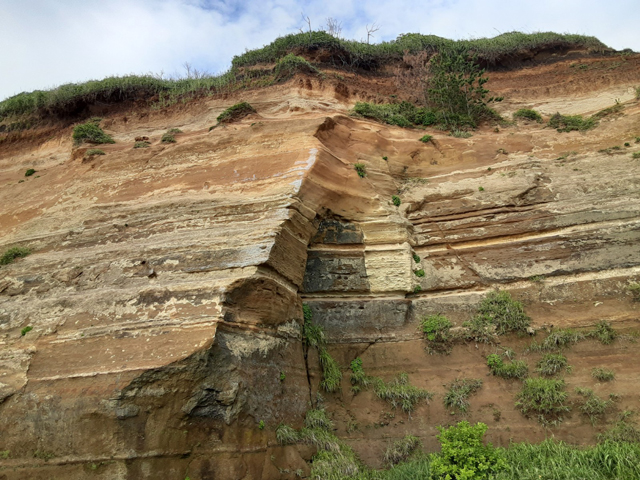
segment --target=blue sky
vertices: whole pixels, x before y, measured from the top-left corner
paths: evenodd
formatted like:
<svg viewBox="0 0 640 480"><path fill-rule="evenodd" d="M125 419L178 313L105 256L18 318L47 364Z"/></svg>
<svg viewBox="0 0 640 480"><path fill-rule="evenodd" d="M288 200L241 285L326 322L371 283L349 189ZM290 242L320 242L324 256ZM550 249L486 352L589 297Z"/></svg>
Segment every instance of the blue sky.
<svg viewBox="0 0 640 480"><path fill-rule="evenodd" d="M366 26L376 23L380 28L372 41L392 40L402 33L416 32L458 39L491 36L514 30L527 32L552 31L593 35L616 49L631 48L640 52L640 37L635 20L640 18L640 0L423 0L327 0L322 2L287 0L0 0L0 99L25 91L51 88L61 84L133 73L175 75L185 74L184 62L202 71L218 73L227 69L233 56L266 44L281 35L297 32L303 25L301 13L309 17L314 30L323 26L329 16L343 23L343 37L358 40L366 38Z"/></svg>

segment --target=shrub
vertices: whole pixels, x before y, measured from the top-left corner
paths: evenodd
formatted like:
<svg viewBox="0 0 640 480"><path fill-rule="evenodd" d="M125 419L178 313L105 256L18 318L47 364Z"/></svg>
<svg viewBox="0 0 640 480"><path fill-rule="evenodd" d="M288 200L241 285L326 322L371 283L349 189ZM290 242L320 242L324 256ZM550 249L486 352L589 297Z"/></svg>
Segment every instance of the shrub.
<svg viewBox="0 0 640 480"><path fill-rule="evenodd" d="M418 293L422 291L422 289L421 285L416 285L414 288L413 293Z"/></svg>
<svg viewBox="0 0 640 480"><path fill-rule="evenodd" d="M386 449L384 456L384 462L389 465L393 466L406 461L422 444L419 438L411 435L407 435L401 439L396 441Z"/></svg>
<svg viewBox="0 0 640 480"><path fill-rule="evenodd" d="M528 348L529 351L556 351L570 346L586 338L584 334L571 329L559 329L551 332L540 345L535 340Z"/></svg>
<svg viewBox="0 0 640 480"><path fill-rule="evenodd" d="M509 363L505 363L502 357L497 354L492 354L487 357L487 363L493 375L503 377L501 378L510 379L514 378L521 379L528 377L528 366L524 361L518 360L513 360Z"/></svg>
<svg viewBox="0 0 640 480"><path fill-rule="evenodd" d="M25 326L21 331L21 336L24 336L34 328L31 326Z"/></svg>
<svg viewBox="0 0 640 480"><path fill-rule="evenodd" d="M611 344L618 335L612 327L610 322L603 320L597 324L595 329L591 332L589 332L588 336L598 339L602 344L607 345Z"/></svg>
<svg viewBox="0 0 640 480"><path fill-rule="evenodd" d="M413 253L412 256L415 263L420 263L421 259L416 253Z"/></svg>
<svg viewBox="0 0 640 480"><path fill-rule="evenodd" d="M638 152L636 152L632 153L632 158L635 159L640 159L640 151Z"/></svg>
<svg viewBox="0 0 640 480"><path fill-rule="evenodd" d="M448 391L444 397L444 405L448 408L456 408L463 412L467 411L470 404L467 399L478 390L479 390L482 385L482 380L476 379L457 379L448 386Z"/></svg>
<svg viewBox="0 0 640 480"><path fill-rule="evenodd" d="M429 109L421 107L417 107L413 104L409 102L404 101L400 103L388 104L381 104L381 105L363 102L357 102L352 112L363 117L373 119L380 122L401 127L409 127L414 125L427 126L437 123L438 118L435 112Z"/></svg>
<svg viewBox="0 0 640 480"><path fill-rule="evenodd" d="M308 305L304 303L303 308L304 323L303 326L303 341L307 347L312 347L317 349L323 374L323 379L321 383L322 388L329 392L333 392L340 388L342 376L339 365L328 352L326 348L326 338L323 330L321 326L315 324L312 319L312 311Z"/></svg>
<svg viewBox="0 0 640 480"><path fill-rule="evenodd" d="M424 399L428 400L432 398L433 394L423 389L418 388L410 384L406 373L401 373L393 380L387 383L378 378L374 386L375 392L378 397L390 403L393 408L401 407L404 412L410 413L418 402Z"/></svg>
<svg viewBox="0 0 640 480"><path fill-rule="evenodd" d="M230 123L241 119L248 115L257 112L249 103L243 101L228 108L221 113L217 118L218 123Z"/></svg>
<svg viewBox="0 0 640 480"><path fill-rule="evenodd" d="M321 387L328 392L335 392L340 388L342 377L339 365L328 352L326 349L319 349L319 356L323 374L323 379L321 382Z"/></svg>
<svg viewBox="0 0 640 480"><path fill-rule="evenodd" d="M571 366L568 366L567 358L561 354L548 353L544 355L542 359L538 362L537 367L537 372L541 374L541 375L552 376L558 373L565 368L569 371Z"/></svg>
<svg viewBox="0 0 640 480"><path fill-rule="evenodd" d="M31 253L30 249L23 247L12 247L4 252L4 253L0 258L0 265L7 265L11 263L18 258L23 258L27 256Z"/></svg>
<svg viewBox="0 0 640 480"><path fill-rule="evenodd" d="M513 115L514 119L518 119L519 118L527 120L534 121L540 123L543 121L542 116L536 111L532 109L527 109L523 108L516 111Z"/></svg>
<svg viewBox="0 0 640 480"><path fill-rule="evenodd" d="M599 381L604 382L612 381L615 377L615 373L611 370L605 369L600 367L592 368L592 374L591 372L592 377Z"/></svg>
<svg viewBox="0 0 640 480"><path fill-rule="evenodd" d="M476 317L480 319L485 323L495 325L497 334L501 335L511 331L524 332L530 325L531 320L525 313L522 303L512 299L511 295L506 291L492 291L481 301Z"/></svg>
<svg viewBox="0 0 640 480"><path fill-rule="evenodd" d="M629 284L627 288L628 289L635 301L640 301L640 282L633 282Z"/></svg>
<svg viewBox="0 0 640 480"><path fill-rule="evenodd" d="M484 191L485 189L481 186L479 186L478 189L480 192Z"/></svg>
<svg viewBox="0 0 640 480"><path fill-rule="evenodd" d="M383 156L382 158L385 162L386 160L387 162L388 158L387 156Z"/></svg>
<svg viewBox="0 0 640 480"><path fill-rule="evenodd" d="M420 138L420 141L424 143L426 143L431 142L433 138L432 135L424 135L424 136Z"/></svg>
<svg viewBox="0 0 640 480"><path fill-rule="evenodd" d="M581 388L576 388L575 390L577 394L583 397L579 404L578 408L582 414L588 416L593 426L601 416L613 405L613 401L609 400L606 401L597 396L591 389Z"/></svg>
<svg viewBox="0 0 640 480"><path fill-rule="evenodd" d="M471 133L467 131L458 129L453 129L450 135L456 138L468 138L473 137Z"/></svg>
<svg viewBox="0 0 640 480"><path fill-rule="evenodd" d="M107 155L106 154L103 150L99 149L88 149L85 153L86 156Z"/></svg>
<svg viewBox="0 0 640 480"><path fill-rule="evenodd" d="M362 366L362 360L358 357L350 363L350 367L351 371L350 380L352 385L351 389L354 394L360 392L363 388L367 388L375 382L375 378L366 375Z"/></svg>
<svg viewBox="0 0 640 480"><path fill-rule="evenodd" d="M311 429L332 430L334 427L333 423L328 417L324 409L312 409L307 411L304 422L305 427Z"/></svg>
<svg viewBox="0 0 640 480"><path fill-rule="evenodd" d="M621 414L619 419L614 426L604 433L598 436L598 440L602 442L615 442L636 443L640 443L640 429L635 425L626 420L633 414L627 410Z"/></svg>
<svg viewBox="0 0 640 480"><path fill-rule="evenodd" d="M366 177L367 174L366 169L366 165L362 163L356 163L355 165L354 163L354 168L356 171L359 177L362 178Z"/></svg>
<svg viewBox="0 0 640 480"><path fill-rule="evenodd" d="M135 142L133 148L135 149L142 148L146 148L150 147L151 143L147 141L138 141L140 142Z"/></svg>
<svg viewBox="0 0 640 480"><path fill-rule="evenodd" d="M595 127L597 124L597 120L592 117L584 119L581 115L567 116L556 113L550 119L548 123L549 127L555 128L558 132L585 131Z"/></svg>
<svg viewBox="0 0 640 480"><path fill-rule="evenodd" d="M399 196L393 195L392 198L393 205L397 207L401 205L401 200Z"/></svg>
<svg viewBox="0 0 640 480"><path fill-rule="evenodd" d="M31 176L36 173L36 170L32 168L28 169L27 169L25 173L25 177L27 177Z"/></svg>
<svg viewBox="0 0 640 480"><path fill-rule="evenodd" d="M76 145L78 145L84 142L99 144L110 144L115 143L112 137L105 133L99 125L92 121L87 122L74 127L72 136Z"/></svg>
<svg viewBox="0 0 640 480"><path fill-rule="evenodd" d="M276 429L276 437L278 441L281 445L285 445L294 444L299 441L299 435L297 431L288 425L280 424Z"/></svg>
<svg viewBox="0 0 640 480"><path fill-rule="evenodd" d="M471 426L468 422L464 421L448 428L438 427L440 433L437 437L441 444L441 452L431 456L431 470L433 479L455 480L485 480L491 478L506 467L503 450L496 449L490 444L484 445L482 439L487 429L487 425L482 423Z"/></svg>
<svg viewBox="0 0 640 480"><path fill-rule="evenodd" d="M564 405L568 395L564 390L566 385L563 380L540 378L526 378L524 382L522 391L517 395L516 407L519 408L524 415L537 414L538 420L542 423L548 423L556 420L561 420L561 414L570 411L569 407Z"/></svg>
<svg viewBox="0 0 640 480"><path fill-rule="evenodd" d="M181 129L177 128L172 128L168 130L167 133L172 134L179 134L184 132Z"/></svg>
<svg viewBox="0 0 640 480"><path fill-rule="evenodd" d="M450 343L453 337L450 333L450 331L452 324L445 316L437 314L424 317L421 322L421 329L429 342L429 352L430 350L448 353L450 350Z"/></svg>
<svg viewBox="0 0 640 480"><path fill-rule="evenodd" d="M161 138L161 142L164 143L176 143L176 140L174 135L170 133L165 133Z"/></svg>
<svg viewBox="0 0 640 480"><path fill-rule="evenodd" d="M260 430L264 430L265 426L265 422L262 420L260 420L258 426L258 427Z"/></svg>
<svg viewBox="0 0 640 480"><path fill-rule="evenodd" d="M418 277L423 277L425 276L425 272L424 269L417 269L419 270L414 270L414 274Z"/></svg>
<svg viewBox="0 0 640 480"><path fill-rule="evenodd" d="M299 56L290 53L279 59L274 68L275 78L279 80L287 79L293 76L298 72L310 74L315 74L319 73L317 69L310 64L307 60Z"/></svg>

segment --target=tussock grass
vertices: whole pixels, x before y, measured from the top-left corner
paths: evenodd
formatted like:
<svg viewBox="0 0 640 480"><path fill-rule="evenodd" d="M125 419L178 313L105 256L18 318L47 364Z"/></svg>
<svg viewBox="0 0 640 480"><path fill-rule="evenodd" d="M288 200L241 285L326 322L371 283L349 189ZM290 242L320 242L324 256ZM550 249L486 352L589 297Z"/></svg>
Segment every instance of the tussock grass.
<svg viewBox="0 0 640 480"><path fill-rule="evenodd" d="M401 127L424 126L434 125L442 120L435 111L424 107L419 107L409 102L404 101L400 103L382 104L377 104L362 102L357 102L353 110L354 114L384 123Z"/></svg>
<svg viewBox="0 0 640 480"><path fill-rule="evenodd" d="M72 137L76 145L79 145L84 142L96 144L111 144L115 143L112 137L105 133L96 121L90 121L83 124L78 125L74 127Z"/></svg>
<svg viewBox="0 0 640 480"><path fill-rule="evenodd" d="M381 399L386 401L391 404L393 408L401 407L404 412L409 413L414 409L416 404L423 400L430 400L434 395L426 390L414 386L409 383L408 375L405 373L400 373L395 379L387 383L380 379L376 381L374 387L376 395Z"/></svg>
<svg viewBox="0 0 640 480"><path fill-rule="evenodd" d="M476 379L456 379L455 381L448 385L448 390L443 399L444 405L448 408L457 408L462 412L466 412L470 405L468 398L482 387L482 380Z"/></svg>
<svg viewBox="0 0 640 480"><path fill-rule="evenodd" d="M230 123L241 119L248 115L257 112L249 103L245 102L241 102L228 108L221 113L217 118L218 123Z"/></svg>
<svg viewBox="0 0 640 480"><path fill-rule="evenodd" d="M321 326L315 324L312 319L312 312L309 306L304 303L303 308L304 325L303 323L303 341L307 347L312 347L317 349L323 374L323 378L320 385L326 392L335 392L340 388L342 377L342 373L338 364L328 352L326 345L326 338L323 330Z"/></svg>
<svg viewBox="0 0 640 480"><path fill-rule="evenodd" d="M558 329L553 331L540 343L534 341L528 348L529 351L536 352L553 352L573 345L586 338L586 335L580 332L570 329Z"/></svg>
<svg viewBox="0 0 640 480"><path fill-rule="evenodd" d="M276 429L276 437L278 441L281 445L286 445L293 444L297 443L300 439L298 432L290 426L284 424L280 424Z"/></svg>
<svg viewBox="0 0 640 480"><path fill-rule="evenodd" d="M592 424L593 425L603 416L605 412L613 406L613 400L604 400L597 396L591 389L585 388L575 388L576 393L582 397L581 401L578 402L578 408L581 413L589 417Z"/></svg>
<svg viewBox="0 0 640 480"><path fill-rule="evenodd" d="M548 376L552 376L557 374L565 368L569 372L571 368L568 364L567 358L561 354L549 353L544 355L537 365L537 372L543 375Z"/></svg>
<svg viewBox="0 0 640 480"><path fill-rule="evenodd" d="M407 435L401 439L394 442L386 449L384 456L384 462L389 465L395 465L408 460L411 456L422 444L422 443L418 437L411 435Z"/></svg>
<svg viewBox="0 0 640 480"><path fill-rule="evenodd" d="M86 156L93 156L98 155L98 156L102 155L106 155L106 154L103 150L99 149L88 149L85 153Z"/></svg>
<svg viewBox="0 0 640 480"><path fill-rule="evenodd" d="M449 332L453 325L444 315L436 314L424 317L421 321L420 327L422 331L429 343L429 349L434 351L448 353L451 349L451 343L453 339L453 335Z"/></svg>
<svg viewBox="0 0 640 480"><path fill-rule="evenodd" d="M606 382L611 381L615 379L615 373L611 370L606 369L599 367L593 368L591 374L593 378L597 380L602 382Z"/></svg>
<svg viewBox="0 0 640 480"><path fill-rule="evenodd" d="M617 332L613 329L611 323L607 321L603 320L597 324L595 329L591 332L587 336L598 339L602 344L607 345L611 344L617 336Z"/></svg>
<svg viewBox="0 0 640 480"><path fill-rule="evenodd" d="M584 118L580 115L575 115L571 116L567 115L562 115L559 113L555 113L550 119L548 123L548 127L554 128L559 132L565 132L578 131L583 132L593 128L598 124L597 119L593 117Z"/></svg>
<svg viewBox="0 0 640 480"><path fill-rule="evenodd" d="M305 59L290 53L279 59L274 69L275 77L278 80L285 80L293 76L299 72L310 74L317 74L320 72Z"/></svg>
<svg viewBox="0 0 640 480"><path fill-rule="evenodd" d="M365 389L374 384L377 378L367 376L362 366L362 360L358 357L352 361L350 365L351 372L350 379L352 385L351 389L354 394L359 393L363 389Z"/></svg>
<svg viewBox="0 0 640 480"><path fill-rule="evenodd" d="M523 388L517 397L516 406L525 416L536 415L541 423L546 424L553 423L562 420L561 414L567 412L571 409L565 405L568 395L565 390L565 384L563 380L540 378L528 378L524 380Z"/></svg>
<svg viewBox="0 0 640 480"><path fill-rule="evenodd" d="M492 354L487 357L487 363L493 375L508 379L522 379L528 377L528 365L523 360L513 360L509 363L505 363L503 357L497 354Z"/></svg>
<svg viewBox="0 0 640 480"><path fill-rule="evenodd" d="M513 119L523 119L537 122L538 123L542 123L543 120L541 115L536 111L532 109L524 109L524 108L516 111L513 115Z"/></svg>
<svg viewBox="0 0 640 480"><path fill-rule="evenodd" d="M497 334L501 335L510 332L524 332L530 325L531 319L525 314L523 304L513 299L508 291L492 291L483 299L478 308L477 317L481 318L484 322L495 325Z"/></svg>

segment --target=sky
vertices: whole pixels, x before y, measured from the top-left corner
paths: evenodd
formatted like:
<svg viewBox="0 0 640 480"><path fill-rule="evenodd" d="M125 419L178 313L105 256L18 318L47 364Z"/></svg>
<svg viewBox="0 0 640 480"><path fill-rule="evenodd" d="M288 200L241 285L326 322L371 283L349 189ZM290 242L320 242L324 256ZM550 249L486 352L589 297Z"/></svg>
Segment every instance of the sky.
<svg viewBox="0 0 640 480"><path fill-rule="evenodd" d="M374 24L379 27L371 42L392 40L402 33L432 34L454 39L489 37L515 30L525 32L549 31L593 35L614 49L630 48L640 52L640 36L636 22L629 19L640 19L640 0L338 0L313 1L283 0L0 0L0 100L21 92L50 88L67 83L75 83L114 75L143 74L182 76L186 74L185 63L201 72L220 73L228 69L233 56L269 43L279 36L298 32L301 27L308 28L301 15L308 17L314 30L326 25L327 18L333 18L342 23L343 38L359 40L366 39L366 27Z"/></svg>

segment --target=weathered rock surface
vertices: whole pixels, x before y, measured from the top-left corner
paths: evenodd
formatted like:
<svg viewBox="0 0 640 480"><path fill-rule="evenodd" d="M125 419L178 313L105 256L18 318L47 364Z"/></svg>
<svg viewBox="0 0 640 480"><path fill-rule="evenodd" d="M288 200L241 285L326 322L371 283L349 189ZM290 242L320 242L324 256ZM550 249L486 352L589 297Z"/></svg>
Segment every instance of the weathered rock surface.
<svg viewBox="0 0 640 480"><path fill-rule="evenodd" d="M172 110L110 117L102 124L118 143L103 147L107 155L87 161L71 144L69 128L44 143L0 149L0 248L25 245L35 253L0 269L0 449L9 452L0 462L0 479L98 478L113 479L294 479L296 470L308 471L309 447L277 445L273 431L280 422L299 426L321 379L316 358L305 353L301 339L302 302L307 302L330 340L330 351L344 368L359 355L368 373L388 379L404 370L415 384L437 393L434 401L422 405L409 417L375 398L372 392L351 395L346 373L341 394L323 395L339 431L367 463L378 466L388 440L410 433L420 436L427 448L435 448L436 426L456 420L442 405L443 385L456 378L482 378L486 384L473 400L469 419L488 423L491 442L544 438L544 429L515 410L512 402L519 385L488 376L484 357L496 347L471 343L455 347L451 355L429 355L417 327L423 314L444 313L458 325L470 318L483 295L498 286L524 301L535 326L590 326L605 318L621 331L638 328L640 306L624 290L630 281L640 279L640 171L628 148L616 156L598 150L631 141L640 133L640 103L627 94L640 80L638 67L599 83L584 76L569 88L564 80L569 62L557 62L556 84L549 79L549 66L497 74L489 88L506 94L503 114L528 105L549 113L590 113L623 98L623 116L604 120L593 132L562 134L534 123L481 129L465 140L435 130L433 143L420 143L421 130L400 129L346 116L352 102L365 94L329 80L303 79L243 95L257 109L257 116L208 131L219 113L238 99L204 99L186 111ZM616 383L593 388L600 394L619 393L619 409L638 408L636 344L620 340L608 347L589 340L572 349L570 386L593 386L590 367L606 365L616 370ZM575 412L552 434L575 443L590 443L599 430ZM162 145L158 139L169 126L182 128L175 145ZM136 136L149 136L153 145L147 149L131 149ZM503 344L522 350L530 339L507 338ZM368 176L359 178L352 165L365 162ZM36 168L37 175L20 184L26 168ZM403 204L395 208L390 197L399 191Z"/></svg>

